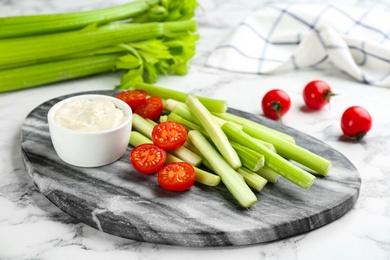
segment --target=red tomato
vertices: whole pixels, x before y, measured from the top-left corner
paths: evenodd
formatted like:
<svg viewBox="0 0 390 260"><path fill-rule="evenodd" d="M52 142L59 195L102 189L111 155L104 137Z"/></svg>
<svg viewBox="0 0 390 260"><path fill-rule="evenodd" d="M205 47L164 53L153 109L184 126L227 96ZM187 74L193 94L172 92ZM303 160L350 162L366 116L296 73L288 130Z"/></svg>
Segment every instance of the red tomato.
<svg viewBox="0 0 390 260"><path fill-rule="evenodd" d="M347 109L343 114L341 120L341 128L345 136L357 141L361 140L367 133L371 129L372 123L372 119L368 111L362 107L358 106L352 106Z"/></svg>
<svg viewBox="0 0 390 260"><path fill-rule="evenodd" d="M147 92L142 90L126 90L128 91L123 91L116 94L116 98L117 98L127 103L133 110L137 107L144 102L147 96Z"/></svg>
<svg viewBox="0 0 390 260"><path fill-rule="evenodd" d="M263 98L261 103L263 112L265 116L274 120L278 120L279 119L287 113L290 108L291 104L290 98L288 94L284 91L279 89L273 89L265 94Z"/></svg>
<svg viewBox="0 0 390 260"><path fill-rule="evenodd" d="M191 164L184 162L173 162L175 163L170 163L166 165L158 171L158 181L162 188L172 191L183 191L187 190L194 184L195 178L195 173L194 168Z"/></svg>
<svg viewBox="0 0 390 260"><path fill-rule="evenodd" d="M158 119L162 112L163 108L163 104L161 98L160 98L156 96L153 96L148 98L134 110L134 113L138 114L144 118L148 118L149 119L154 120Z"/></svg>
<svg viewBox="0 0 390 260"><path fill-rule="evenodd" d="M166 152L162 149L153 144L143 144L137 146L133 148L130 155L130 159L132 164L135 169L142 173L149 174L156 172L165 164L166 160Z"/></svg>
<svg viewBox="0 0 390 260"><path fill-rule="evenodd" d="M187 136L187 132L184 126L179 123L171 121L165 121L167 122L160 123L155 126L152 131L152 140L154 144L163 149L167 151L172 150L178 148L184 144L186 140Z"/></svg>
<svg viewBox="0 0 390 260"><path fill-rule="evenodd" d="M304 88L303 93L303 98L306 105L311 109L315 110L319 110L323 107L330 102L331 97L334 96L334 95L330 87L327 82L319 80L309 82Z"/></svg>

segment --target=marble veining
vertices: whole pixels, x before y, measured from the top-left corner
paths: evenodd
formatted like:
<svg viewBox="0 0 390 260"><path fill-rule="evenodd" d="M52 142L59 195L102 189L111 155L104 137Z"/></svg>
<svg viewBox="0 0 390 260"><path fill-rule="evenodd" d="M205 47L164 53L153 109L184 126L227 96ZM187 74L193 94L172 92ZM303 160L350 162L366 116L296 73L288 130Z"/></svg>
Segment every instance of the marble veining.
<svg viewBox="0 0 390 260"><path fill-rule="evenodd" d="M61 161L57 156L50 140L46 116L51 106L65 97L60 97L44 103L30 113L22 127L22 138L21 143L24 160L29 173L40 191L58 207L86 224L105 232L140 241L175 245L200 247L240 245L248 245L277 240L306 232L327 224L339 218L352 208L358 197L361 179L355 167L340 153L316 139L308 136L293 129L242 111L231 109L233 113L257 121L294 136L297 143L323 156L332 161L332 169L327 177L318 177L314 185L308 190L301 189L285 180L280 180L277 184L269 185L261 192L257 194L259 201L249 209L241 209L223 185L214 188L197 185L188 192L180 193L168 192L159 187L156 178L141 174L134 170L129 162L129 154L131 147L119 161L103 167L93 168L81 168L71 166ZM114 91L87 92L114 96Z"/></svg>
<svg viewBox="0 0 390 260"><path fill-rule="evenodd" d="M90 214L92 228L58 208L35 185L24 164L21 149L21 128L30 112L47 101L60 96L86 91L112 90L121 77L116 72L16 92L0 94L0 259L14 260L27 259L158 259L162 260L181 259L287 259L312 260L314 255L318 259L373 259L390 260L390 119L387 112L390 98L390 90L356 82L333 66L326 64L310 69L267 75L244 74L224 71L206 67L205 63L212 50L226 38L246 16L265 5L296 2L291 0L260 1L250 0L199 0L202 7L197 13L198 29L201 36L197 46L197 51L188 74L183 77L168 76L159 78L158 85L175 89L227 100L230 107L256 115L263 114L258 103L265 92L273 88L282 88L288 92L293 102L290 110L283 120L283 124L320 140L342 154L353 164L360 174L361 182L358 199L350 210L340 218L312 231L275 241L242 246L202 247L187 247L144 242L124 238L99 231L97 222L104 229L101 216L106 210L100 207ZM74 1L54 0L22 0L16 1L0 0L0 16L62 12L91 9L128 2L124 0L103 1L99 0ZM371 112L374 122L372 130L359 144L342 139L339 123L341 113L351 105L362 105ZM328 81L338 95L333 99L331 106L317 112L308 111L303 104L301 93L303 85L314 79L323 79ZM341 4L390 11L390 3L385 0L344 0ZM339 4L340 0L304 0L298 2ZM187 207L186 210L198 218L205 216ZM124 197L119 197L115 201L122 203ZM121 205L113 204L109 208L114 208ZM228 203L225 197L219 200Z"/></svg>

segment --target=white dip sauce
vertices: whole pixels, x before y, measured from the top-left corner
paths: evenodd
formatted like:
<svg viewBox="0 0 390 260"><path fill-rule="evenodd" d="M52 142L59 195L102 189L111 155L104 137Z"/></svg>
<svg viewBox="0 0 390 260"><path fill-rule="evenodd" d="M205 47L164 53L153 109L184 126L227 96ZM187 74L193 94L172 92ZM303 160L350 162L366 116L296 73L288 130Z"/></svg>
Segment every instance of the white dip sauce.
<svg viewBox="0 0 390 260"><path fill-rule="evenodd" d="M123 122L125 118L125 113L120 109L116 107L114 103L106 99L96 99L92 100L84 99L78 99L73 101L72 101L65 104L59 108L54 118L55 122L61 126L67 129L83 132L93 132L115 128Z"/></svg>

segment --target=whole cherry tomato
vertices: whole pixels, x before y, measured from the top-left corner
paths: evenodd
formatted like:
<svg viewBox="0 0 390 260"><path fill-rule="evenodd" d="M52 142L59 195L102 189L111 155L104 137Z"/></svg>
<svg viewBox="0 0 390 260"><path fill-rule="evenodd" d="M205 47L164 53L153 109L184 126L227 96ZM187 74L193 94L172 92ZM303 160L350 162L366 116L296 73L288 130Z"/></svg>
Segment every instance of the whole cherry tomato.
<svg viewBox="0 0 390 260"><path fill-rule="evenodd" d="M125 90L127 91L122 91L117 94L116 93L116 98L120 99L128 104L132 109L133 110L137 107L144 102L147 96L147 92L142 90Z"/></svg>
<svg viewBox="0 0 390 260"><path fill-rule="evenodd" d="M166 165L158 171L157 178L160 186L167 190L174 191L183 191L187 190L194 184L195 178L195 173L194 169L192 165L186 162L174 162Z"/></svg>
<svg viewBox="0 0 390 260"><path fill-rule="evenodd" d="M291 106L291 101L289 96L285 91L278 89L273 89L266 93L263 98L261 103L263 112L265 116L271 119L276 120L281 119L281 117L285 115L289 110Z"/></svg>
<svg viewBox="0 0 390 260"><path fill-rule="evenodd" d="M149 174L156 172L161 169L164 165L166 161L166 152L162 149L155 145L147 143L148 144L142 144L134 147L130 154L130 160L134 168L138 171L142 173Z"/></svg>
<svg viewBox="0 0 390 260"><path fill-rule="evenodd" d="M163 149L167 151L175 149L181 147L185 143L187 136L187 131L184 126L179 123L172 121L167 121L158 124L153 127L152 134L152 140L154 144Z"/></svg>
<svg viewBox="0 0 390 260"><path fill-rule="evenodd" d="M304 87L303 94L303 98L306 105L311 109L315 110L319 110L329 103L332 96L334 96L333 92L332 92L331 88L327 82L319 80L315 80L310 82Z"/></svg>
<svg viewBox="0 0 390 260"><path fill-rule="evenodd" d="M371 116L367 110L362 107L358 106L352 106L345 110L342 116L341 121L341 128L345 136L357 141L361 140L364 136L368 133L372 126L372 120Z"/></svg>

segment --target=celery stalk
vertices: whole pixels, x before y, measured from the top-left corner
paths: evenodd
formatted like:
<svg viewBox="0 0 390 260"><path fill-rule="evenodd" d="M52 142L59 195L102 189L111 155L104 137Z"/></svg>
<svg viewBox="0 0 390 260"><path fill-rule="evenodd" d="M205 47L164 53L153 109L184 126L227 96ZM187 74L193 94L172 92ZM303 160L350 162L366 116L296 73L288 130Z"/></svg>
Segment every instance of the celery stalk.
<svg viewBox="0 0 390 260"><path fill-rule="evenodd" d="M237 153L241 161L242 165L252 171L257 171L262 167L264 166L264 156L261 154L245 146L239 144L235 142L231 141L231 144Z"/></svg>
<svg viewBox="0 0 390 260"><path fill-rule="evenodd" d="M10 91L25 89L40 85L62 81L77 78L84 76L91 75L103 72L115 70L117 61L119 56L116 54L109 54L107 55L102 55L91 57L87 57L64 60L47 63L31 65L23 67L4 70L0 70L0 93Z"/></svg>
<svg viewBox="0 0 390 260"><path fill-rule="evenodd" d="M95 10L76 12L68 13L46 14L40 15L22 16L6 17L0 18L0 38L6 38L26 36L32 35L65 31L80 29L93 23L102 24L127 19L138 16L147 11L153 4L157 4L160 0L149 0L147 1L137 1L117 6Z"/></svg>
<svg viewBox="0 0 390 260"><path fill-rule="evenodd" d="M252 191L237 173L226 161L219 153L207 140L201 133L195 130L191 130L188 134L189 139L198 149L202 153L203 157L208 159L208 161L212 166L213 170L220 176L222 181L230 192L236 199L241 206L245 208L248 208L256 202L257 198Z"/></svg>
<svg viewBox="0 0 390 260"><path fill-rule="evenodd" d="M206 171L194 166L195 174L195 181L209 186L217 186L220 182L220 178L219 176L212 173ZM129 144L133 146L134 147L142 144L149 143L153 143L152 140L151 140L142 134L136 131L132 131L130 137ZM184 161L182 160L168 152L167 155L167 163L172 162L180 162Z"/></svg>
<svg viewBox="0 0 390 260"><path fill-rule="evenodd" d="M246 183L251 187L257 191L261 191L267 183L267 180L259 175L255 173L244 167L242 167L236 170L241 175L242 175Z"/></svg>
<svg viewBox="0 0 390 260"><path fill-rule="evenodd" d="M283 157L293 160L313 170L322 175L326 176L328 172L331 167L331 162L324 158L307 150L302 147L287 141L283 139L271 134L267 131L264 131L261 129L248 124L249 125L244 125L243 131L247 133L251 136L260 139L265 140L273 144L278 153Z"/></svg>
<svg viewBox="0 0 390 260"><path fill-rule="evenodd" d="M241 117L227 112L225 113L212 113L216 116L226 120L227 121L233 122L242 125L250 125L254 127L258 127L258 128L263 130L269 132L269 133L284 139L292 143L295 143L295 138L287 134L274 129L268 127L261 124L242 117Z"/></svg>
<svg viewBox="0 0 390 260"><path fill-rule="evenodd" d="M316 178L316 177L303 169L292 163L288 161L284 158L278 154L270 150L262 144L258 142L253 142L254 138L248 134L240 130L230 123L227 123L222 126L222 129L231 141L234 141L241 144L246 146L264 155L265 161L265 165L293 183L303 188L308 189L312 185Z"/></svg>
<svg viewBox="0 0 390 260"><path fill-rule="evenodd" d="M272 183L276 183L278 179L280 176L279 174L272 170L268 167L267 166L263 166L257 171L255 172L259 175L268 180L268 182Z"/></svg>
<svg viewBox="0 0 390 260"><path fill-rule="evenodd" d="M196 30L196 25L195 21L182 21L178 22L153 23L141 24L110 24L84 31L75 31L17 38L13 38L0 40L0 53L2 53L0 60L0 68L12 67L21 62L26 62L53 57L105 47L126 42L133 42L162 37L167 35L172 36L178 35Z"/></svg>
<svg viewBox="0 0 390 260"><path fill-rule="evenodd" d="M170 108L172 108L171 112L175 113L185 119L195 124L201 125L200 124L199 120L195 117L194 117L193 113L189 110L188 106L184 103L179 102L175 101L177 103L176 104L173 108L174 102L170 101L173 99L167 99L168 105L166 105ZM212 117L215 122L220 126L221 126L228 121L221 118L215 116L211 114ZM243 128L242 126L237 124L233 123L234 124L241 129Z"/></svg>
<svg viewBox="0 0 390 260"><path fill-rule="evenodd" d="M201 103L197 97L193 95L189 95L186 101L186 104L191 111L197 118L200 122L202 126L208 134L213 143L215 144L218 150L230 165L235 169L241 167L241 162L236 152L231 145L228 139L220 127L216 124L207 108Z"/></svg>
<svg viewBox="0 0 390 260"><path fill-rule="evenodd" d="M158 96L163 99L168 99L170 98L181 102L185 102L190 94L183 92L175 90L165 88L144 83L139 83L133 88L147 91L150 95L154 96ZM221 113L225 112L227 109L227 105L226 101L197 96L200 102L210 111Z"/></svg>

